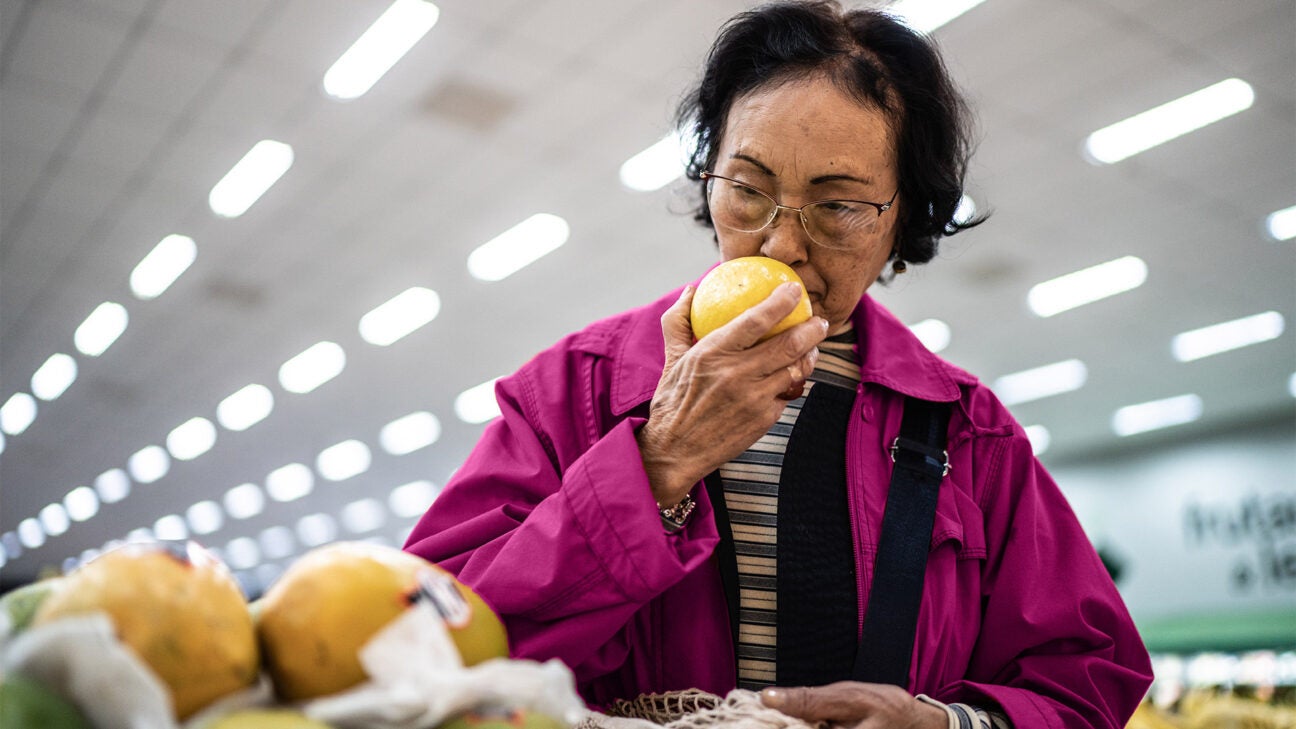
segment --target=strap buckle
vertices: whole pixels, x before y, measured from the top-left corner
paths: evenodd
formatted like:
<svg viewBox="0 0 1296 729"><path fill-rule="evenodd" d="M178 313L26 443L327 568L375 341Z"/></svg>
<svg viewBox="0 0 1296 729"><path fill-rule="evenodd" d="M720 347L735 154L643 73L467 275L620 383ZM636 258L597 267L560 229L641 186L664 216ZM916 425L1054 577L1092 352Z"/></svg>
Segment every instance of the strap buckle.
<svg viewBox="0 0 1296 729"><path fill-rule="evenodd" d="M937 451L920 443L900 437L896 437L889 449L890 458L892 462L896 462L898 452L902 447L920 455L927 461L942 468L942 479L953 469L949 462L948 452L944 450ZM937 459L936 453L940 453Z"/></svg>

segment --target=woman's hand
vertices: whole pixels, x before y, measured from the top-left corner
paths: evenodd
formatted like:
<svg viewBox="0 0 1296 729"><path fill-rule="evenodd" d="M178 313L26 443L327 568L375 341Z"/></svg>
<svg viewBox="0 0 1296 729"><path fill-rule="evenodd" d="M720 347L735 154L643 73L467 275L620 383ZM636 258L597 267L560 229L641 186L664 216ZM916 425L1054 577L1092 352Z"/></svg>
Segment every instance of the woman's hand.
<svg viewBox="0 0 1296 729"><path fill-rule="evenodd" d="M689 315L694 290L690 286L662 317L666 365L651 403L649 419L636 436L655 499L664 506L678 502L702 478L755 443L776 422L788 399L797 397L817 358L816 345L825 338L828 322L816 316L761 343L760 338L794 309L800 296L800 285L790 283L781 285L768 298L694 344Z"/></svg>
<svg viewBox="0 0 1296 729"><path fill-rule="evenodd" d="M762 703L766 706L813 724L822 721L853 729L946 729L948 722L947 714L939 708L919 701L903 689L893 685L852 682L838 682L827 686L810 688L767 688L761 692Z"/></svg>

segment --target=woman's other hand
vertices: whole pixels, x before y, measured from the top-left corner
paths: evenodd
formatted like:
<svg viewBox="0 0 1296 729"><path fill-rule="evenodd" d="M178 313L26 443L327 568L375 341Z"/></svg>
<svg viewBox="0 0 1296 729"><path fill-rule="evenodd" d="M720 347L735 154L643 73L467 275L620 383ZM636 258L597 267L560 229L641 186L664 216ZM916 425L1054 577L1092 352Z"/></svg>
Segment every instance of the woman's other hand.
<svg viewBox="0 0 1296 729"><path fill-rule="evenodd" d="M782 284L769 297L694 344L689 315L694 290L690 286L662 317L665 357L664 372L651 402L649 419L638 434L639 447L655 498L662 506L677 503L702 478L755 443L776 422L788 399L795 399L814 366L818 345L827 333L827 321L816 316L763 342L759 339L794 309L800 297L799 284Z"/></svg>
<svg viewBox="0 0 1296 729"><path fill-rule="evenodd" d="M820 687L768 688L762 691L761 698L764 705L812 724L823 721L839 726L855 729L947 729L948 715L939 707L921 702L904 690L892 685L853 682L839 682Z"/></svg>

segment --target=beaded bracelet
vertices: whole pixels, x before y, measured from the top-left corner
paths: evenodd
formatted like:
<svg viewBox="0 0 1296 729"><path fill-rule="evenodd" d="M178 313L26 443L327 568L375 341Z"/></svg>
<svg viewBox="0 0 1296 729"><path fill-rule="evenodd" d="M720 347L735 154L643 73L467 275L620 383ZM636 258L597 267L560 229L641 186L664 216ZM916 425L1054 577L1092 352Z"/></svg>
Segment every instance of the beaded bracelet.
<svg viewBox="0 0 1296 729"><path fill-rule="evenodd" d="M665 508L658 504L659 512L663 527L672 532L681 530L696 506L691 494L686 494L683 499L673 506Z"/></svg>

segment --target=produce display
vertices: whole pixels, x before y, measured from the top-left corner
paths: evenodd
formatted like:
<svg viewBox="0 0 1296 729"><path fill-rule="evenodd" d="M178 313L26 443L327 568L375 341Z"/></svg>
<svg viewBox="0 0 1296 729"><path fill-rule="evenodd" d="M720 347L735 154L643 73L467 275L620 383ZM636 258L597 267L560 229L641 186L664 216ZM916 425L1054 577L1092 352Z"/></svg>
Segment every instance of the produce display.
<svg viewBox="0 0 1296 729"><path fill-rule="evenodd" d="M792 268L781 262L767 257L753 256L731 259L713 268L699 283L693 297L690 315L694 336L699 340L727 323L748 309L764 300L781 284L791 282L802 284L801 298L795 310L778 323L760 339L767 339L810 318L812 314L812 306L802 281Z"/></svg>
<svg viewBox="0 0 1296 729"><path fill-rule="evenodd" d="M440 567L398 549L357 542L338 542L300 556L256 603L249 604L228 568L213 554L195 543L133 543L105 552L64 576L39 581L0 598L0 653L6 667L0 677L0 729L96 729L122 725L119 713L96 725L106 715L72 678L74 657L90 649L78 641L62 647L69 664L48 671L56 639L68 640L72 630L100 626L101 640L170 702L156 701L166 726L187 729L330 729L371 725L349 720L334 724L339 707L367 701L382 703L381 689L366 672L359 655L395 625L435 626L443 650L430 658L398 646L407 665L423 671L417 678L466 676L480 670L480 679L457 678L444 684L460 697L430 696L429 705L390 725L415 729L470 728L566 729L572 721L572 708L583 711L569 672L562 664L508 660L508 639L502 622L481 597ZM531 694L563 694L548 714L513 697L511 678L530 684ZM99 676L101 696L120 693L114 676ZM323 712L311 710L317 703L330 705Z"/></svg>

